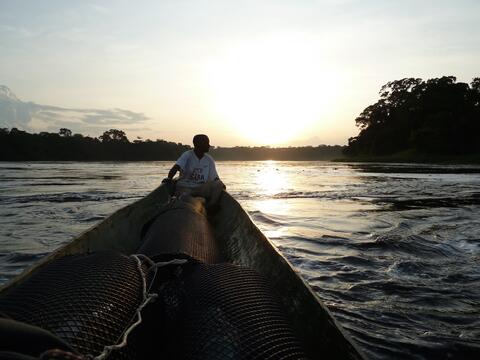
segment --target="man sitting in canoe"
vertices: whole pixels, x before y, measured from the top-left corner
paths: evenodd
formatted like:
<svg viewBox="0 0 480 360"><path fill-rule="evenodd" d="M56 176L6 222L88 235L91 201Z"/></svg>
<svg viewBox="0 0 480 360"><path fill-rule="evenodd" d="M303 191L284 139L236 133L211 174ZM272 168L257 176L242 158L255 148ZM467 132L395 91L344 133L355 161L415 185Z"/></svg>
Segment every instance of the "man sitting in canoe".
<svg viewBox="0 0 480 360"><path fill-rule="evenodd" d="M162 182L170 182L178 171L181 174L176 184L175 195L190 194L194 196L201 196L206 197L213 192L218 192L215 190L225 188L224 184L220 181L216 168L215 161L208 153L210 146L208 135L200 134L194 136L193 141L194 149L184 152L179 158L169 172L167 178Z"/></svg>

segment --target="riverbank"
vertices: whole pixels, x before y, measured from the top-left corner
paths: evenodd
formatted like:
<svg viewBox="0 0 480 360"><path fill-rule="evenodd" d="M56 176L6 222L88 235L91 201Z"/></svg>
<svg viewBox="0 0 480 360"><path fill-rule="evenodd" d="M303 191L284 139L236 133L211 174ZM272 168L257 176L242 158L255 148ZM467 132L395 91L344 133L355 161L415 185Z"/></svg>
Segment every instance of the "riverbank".
<svg viewBox="0 0 480 360"><path fill-rule="evenodd" d="M375 162L386 163L417 163L440 164L480 164L480 154L456 155L425 154L422 154L411 151L405 151L383 156L364 155L360 155L335 159L334 162L364 162L371 163Z"/></svg>

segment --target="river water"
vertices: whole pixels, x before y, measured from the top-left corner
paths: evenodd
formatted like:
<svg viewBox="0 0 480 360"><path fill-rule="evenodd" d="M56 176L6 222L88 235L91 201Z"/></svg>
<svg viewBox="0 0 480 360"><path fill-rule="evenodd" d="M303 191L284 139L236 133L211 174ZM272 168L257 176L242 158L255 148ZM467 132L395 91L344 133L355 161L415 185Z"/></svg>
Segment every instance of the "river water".
<svg viewBox="0 0 480 360"><path fill-rule="evenodd" d="M321 162L267 162L218 162L218 171L228 190L246 209L254 221L302 275L366 354L371 359L397 358L414 359L480 358L480 166L448 166L397 164L356 164ZM118 209L147 194L158 185L172 164L168 162L36 163L0 163L0 284L6 282L31 264Z"/></svg>

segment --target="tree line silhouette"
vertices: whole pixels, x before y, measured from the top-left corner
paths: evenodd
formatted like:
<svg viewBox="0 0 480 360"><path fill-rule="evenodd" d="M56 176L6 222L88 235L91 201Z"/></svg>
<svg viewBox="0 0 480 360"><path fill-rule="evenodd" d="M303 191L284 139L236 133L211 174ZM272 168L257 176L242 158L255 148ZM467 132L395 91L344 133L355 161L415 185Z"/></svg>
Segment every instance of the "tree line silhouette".
<svg viewBox="0 0 480 360"><path fill-rule="evenodd" d="M14 128L10 130L3 128L0 132L0 161L109 161L113 160L132 161L175 160L185 151L191 149L189 145L161 140L135 140L131 143L123 130L110 129L97 138L75 134L71 130L64 128L60 129L58 133L41 132L37 134L24 131ZM317 146L273 148L265 147L222 147L212 148L211 155L218 160L329 160L342 157L343 146L321 145Z"/></svg>
<svg viewBox="0 0 480 360"><path fill-rule="evenodd" d="M379 156L394 154L405 151L420 154L459 155L480 153L480 78L474 78L471 84L456 82L455 76L446 76L439 78L435 78L425 81L419 78L406 78L389 82L380 89L380 99L374 104L367 107L355 120L356 124L360 129L359 134L355 137L350 138L344 152L348 156L368 155Z"/></svg>
<svg viewBox="0 0 480 360"><path fill-rule="evenodd" d="M304 161L309 160L330 160L342 158L344 157L342 153L345 146L335 145L319 145L320 146L288 147L217 147L210 150L210 154L217 160L253 160L281 160L285 161L290 160L300 160Z"/></svg>

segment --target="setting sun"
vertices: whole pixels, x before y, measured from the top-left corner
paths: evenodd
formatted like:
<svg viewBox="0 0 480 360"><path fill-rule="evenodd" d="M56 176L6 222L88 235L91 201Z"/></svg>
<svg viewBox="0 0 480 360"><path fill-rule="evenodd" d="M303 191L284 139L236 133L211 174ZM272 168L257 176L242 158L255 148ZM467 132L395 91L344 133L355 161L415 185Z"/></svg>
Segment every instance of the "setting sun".
<svg viewBox="0 0 480 360"><path fill-rule="evenodd" d="M284 143L304 132L315 122L322 121L322 117L333 104L336 91L335 72L323 62L321 54L314 45L314 40L306 35L294 34L278 34L234 47L210 63L207 74L210 86L213 105L219 117L226 121L248 141L264 145L276 145Z"/></svg>

